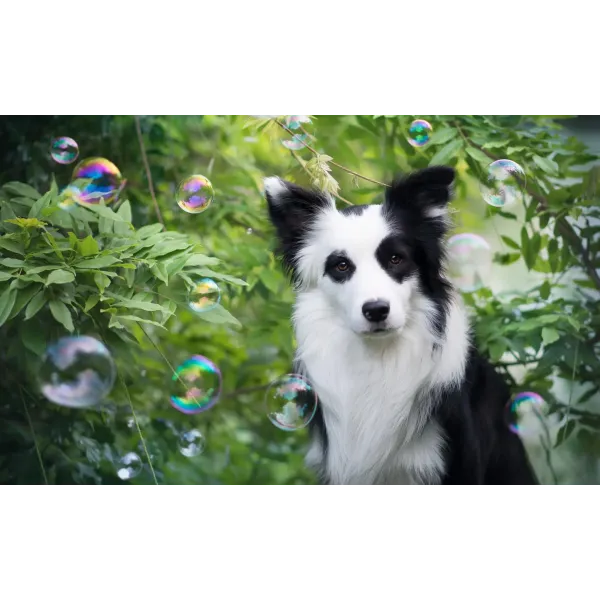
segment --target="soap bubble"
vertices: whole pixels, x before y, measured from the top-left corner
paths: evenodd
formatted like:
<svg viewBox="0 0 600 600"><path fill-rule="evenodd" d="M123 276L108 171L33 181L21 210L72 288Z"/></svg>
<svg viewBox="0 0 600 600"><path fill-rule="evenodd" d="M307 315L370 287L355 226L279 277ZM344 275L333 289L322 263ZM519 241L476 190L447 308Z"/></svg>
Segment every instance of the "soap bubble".
<svg viewBox="0 0 600 600"><path fill-rule="evenodd" d="M286 122L287 127L292 130L296 130L300 128L302 123L306 123L307 124L311 123L311 119L305 115L292 115L287 117Z"/></svg>
<svg viewBox="0 0 600 600"><path fill-rule="evenodd" d="M492 263L492 254L490 246L485 239L478 235L471 233L462 233L452 236L448 241L448 258L449 276L456 286L463 292L472 292L484 287L491 273Z"/></svg>
<svg viewBox="0 0 600 600"><path fill-rule="evenodd" d="M129 480L139 475L142 469L142 462L139 456L133 452L129 452L119 459L117 463L117 476L122 480Z"/></svg>
<svg viewBox="0 0 600 600"><path fill-rule="evenodd" d="M527 391L516 394L511 401L507 404L505 412L506 419L509 429L513 432L524 438L534 438L548 433L550 429L554 429L559 423L560 419L557 414L550 415L548 405L540 395L534 392Z"/></svg>
<svg viewBox="0 0 600 600"><path fill-rule="evenodd" d="M424 120L419 119L412 122L409 129L408 143L414 147L424 147L429 141L433 129L430 123Z"/></svg>
<svg viewBox="0 0 600 600"><path fill-rule="evenodd" d="M117 199L126 182L123 178L118 168L111 162L104 158L89 158L80 162L74 170L70 184L63 194L67 192L76 202L83 205L99 204L102 199L106 205Z"/></svg>
<svg viewBox="0 0 600 600"><path fill-rule="evenodd" d="M251 235L253 233L253 229L251 228L247 228L246 233L247 235Z"/></svg>
<svg viewBox="0 0 600 600"><path fill-rule="evenodd" d="M73 336L62 338L48 347L43 357L39 375L40 388L45 397L53 402L64 406L85 408L98 404L110 391L113 387L116 375L115 365L107 348L99 341L94 338L86 336Z"/></svg>
<svg viewBox="0 0 600 600"><path fill-rule="evenodd" d="M60 137L54 139L51 144L51 157L57 163L65 165L74 162L78 157L79 153L79 149L76 141L69 137Z"/></svg>
<svg viewBox="0 0 600 600"><path fill-rule="evenodd" d="M179 438L179 449L181 454L186 457L191 458L197 456L203 452L205 448L205 439L201 432L195 429L182 433Z"/></svg>
<svg viewBox="0 0 600 600"><path fill-rule="evenodd" d="M202 412L214 406L220 395L222 382L221 373L217 366L206 357L199 355L194 355L178 366L172 377L170 401L174 408L185 414L194 414Z"/></svg>
<svg viewBox="0 0 600 600"><path fill-rule="evenodd" d="M318 400L317 395L312 386L303 376L296 374L287 374L277 379L270 384L265 395L265 402L268 418L277 428L286 431L293 431L306 427L316 414Z"/></svg>
<svg viewBox="0 0 600 600"><path fill-rule="evenodd" d="M186 212L192 214L200 214L209 208L212 203L214 195L214 191L211 182L205 177L201 175L192 175L181 182L176 193L176 201L180 208Z"/></svg>
<svg viewBox="0 0 600 600"><path fill-rule="evenodd" d="M282 145L286 148L290 150L299 150L305 147L305 143L308 136L305 134L295 134L292 139L286 140L282 140Z"/></svg>
<svg viewBox="0 0 600 600"><path fill-rule="evenodd" d="M220 289L216 282L209 278L204 278L198 281L192 290L190 290L188 304L193 311L198 313L210 310L216 307L220 301L221 295Z"/></svg>
<svg viewBox="0 0 600 600"><path fill-rule="evenodd" d="M501 159L489 164L485 183L480 184L482 195L486 203L496 207L502 207L511 204L518 198L522 198L525 184L526 176L522 167L514 161L506 159Z"/></svg>

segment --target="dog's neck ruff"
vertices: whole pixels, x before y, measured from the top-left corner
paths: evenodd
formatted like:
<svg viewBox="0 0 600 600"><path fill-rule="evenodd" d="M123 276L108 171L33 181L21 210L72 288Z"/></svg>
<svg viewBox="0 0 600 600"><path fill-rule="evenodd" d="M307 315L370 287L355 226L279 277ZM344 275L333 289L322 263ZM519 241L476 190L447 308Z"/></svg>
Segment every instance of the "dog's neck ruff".
<svg viewBox="0 0 600 600"><path fill-rule="evenodd" d="M307 457L308 464L320 471L332 483L361 484L384 483L438 483L443 473L443 438L437 424L429 418L441 391L459 384L464 375L469 347L468 319L457 298L453 298L448 310L445 332L441 338L433 333L431 326L435 308L427 298L419 294L415 294L410 320L400 335L378 339L364 338L345 327L336 312L316 290L298 292L294 313L294 323L298 347L297 357L318 394L327 430L327 452L323 452L322 440L316 437Z"/></svg>

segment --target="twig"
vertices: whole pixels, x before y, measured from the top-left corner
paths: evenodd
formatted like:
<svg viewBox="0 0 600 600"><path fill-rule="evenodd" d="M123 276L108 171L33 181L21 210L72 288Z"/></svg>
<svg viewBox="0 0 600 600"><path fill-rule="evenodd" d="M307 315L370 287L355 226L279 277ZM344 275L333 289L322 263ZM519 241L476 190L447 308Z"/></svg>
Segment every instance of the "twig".
<svg viewBox="0 0 600 600"><path fill-rule="evenodd" d="M42 473L45 484L47 485L49 484L43 462L41 454L38 446L34 428L27 406L27 404L23 395L23 390L20 386L20 394L26 416L32 435L36 452Z"/></svg>
<svg viewBox="0 0 600 600"><path fill-rule="evenodd" d="M370 178L360 174L332 160L327 162L332 165L340 169L357 177L378 185L386 187L391 187L390 185ZM291 130L285 125L276 119L274 119L274 122L292 136L303 145L316 156L320 156L320 153L313 148L299 137Z"/></svg>
<svg viewBox="0 0 600 600"><path fill-rule="evenodd" d="M313 176L306 167L303 163L300 158L294 151L290 149L290 152L305 172L312 178ZM330 193L343 202L349 205L353 205L354 204L345 199L335 192L330 192Z"/></svg>
<svg viewBox="0 0 600 600"><path fill-rule="evenodd" d="M146 174L150 193L159 222L164 226L164 221L155 195L152 177L146 152L141 129L140 121L138 116L134 116L136 130Z"/></svg>
<svg viewBox="0 0 600 600"><path fill-rule="evenodd" d="M577 234L569 222L563 216L556 218L558 228L560 232L573 249L576 251L588 275L595 285L598 290L600 290L600 276L597 272L590 257L588 252ZM515 179L521 183L528 194L538 202L537 211L549 210L548 202L544 196L536 192L521 178L515 174ZM468 138L464 133L459 123L455 121L453 124L456 128L467 144L481 151L493 161L499 160L499 157L485 149Z"/></svg>

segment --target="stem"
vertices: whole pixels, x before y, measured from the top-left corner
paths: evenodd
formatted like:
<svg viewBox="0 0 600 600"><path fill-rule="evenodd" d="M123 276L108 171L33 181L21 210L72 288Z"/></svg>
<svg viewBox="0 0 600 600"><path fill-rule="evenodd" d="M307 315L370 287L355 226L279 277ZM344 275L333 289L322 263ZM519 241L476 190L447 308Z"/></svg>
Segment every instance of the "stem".
<svg viewBox="0 0 600 600"><path fill-rule="evenodd" d="M134 118L135 122L137 135L148 182L149 190L159 222L164 226L164 221L155 195L152 177L148 160L143 139L139 117L135 116Z"/></svg>
<svg viewBox="0 0 600 600"><path fill-rule="evenodd" d="M378 185L386 187L391 187L390 185L370 178L360 174L332 160L328 163L344 171L357 177ZM296 137L297 140L316 156L320 156L320 153L313 148L302 140L300 138ZM296 134L285 125L274 118L274 122L292 136L296 136Z"/></svg>
<svg viewBox="0 0 600 600"><path fill-rule="evenodd" d="M23 395L23 390L20 386L20 394L26 416L32 435L36 452L42 473L45 484L47 485L49 484L43 462L41 454L39 449L35 432L33 425L27 406L27 404Z"/></svg>
<svg viewBox="0 0 600 600"><path fill-rule="evenodd" d="M588 250L584 247L582 242L570 223L563 216L557 218L557 227L564 238L579 257L588 275L598 290L600 290L600 275L597 273L589 254ZM514 177L521 183L528 194L538 202L537 211L549 210L549 206L545 197L531 189L531 187L517 175ZM456 128L467 144L481 151L493 161L499 160L499 157L485 149L466 137L459 123L455 121L453 124Z"/></svg>

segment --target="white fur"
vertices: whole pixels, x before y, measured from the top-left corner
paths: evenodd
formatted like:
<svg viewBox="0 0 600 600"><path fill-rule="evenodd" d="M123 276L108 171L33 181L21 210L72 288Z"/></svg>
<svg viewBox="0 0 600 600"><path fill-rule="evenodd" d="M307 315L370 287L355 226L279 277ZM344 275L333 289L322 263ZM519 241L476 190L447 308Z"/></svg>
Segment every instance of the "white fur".
<svg viewBox="0 0 600 600"><path fill-rule="evenodd" d="M327 464L323 464L322 440L315 438L306 460L309 465L324 472L333 484L412 483L438 483L443 475L443 438L437 423L429 418L430 389L457 384L464 375L468 345L468 325L466 316L457 298L453 299L448 315L444 340L436 339L429 324L435 315L433 304L420 292L417 280L412 278L399 284L386 274L375 259L375 249L389 232L389 226L383 217L380 205L367 208L361 215L342 215L333 210L324 212L317 220L299 260L300 284L293 318L298 345L298 355L319 396L328 435ZM396 331L383 337L375 338L362 335L368 326L361 309L363 302L376 298L385 298L391 303L389 321ZM329 252L344 249L357 268L349 282L338 284L323 276L323 264Z"/></svg>
<svg viewBox="0 0 600 600"><path fill-rule="evenodd" d="M265 192L267 192L271 198L273 203L276 204L280 203L282 195L287 189L283 181L279 177L273 176L264 179Z"/></svg>

